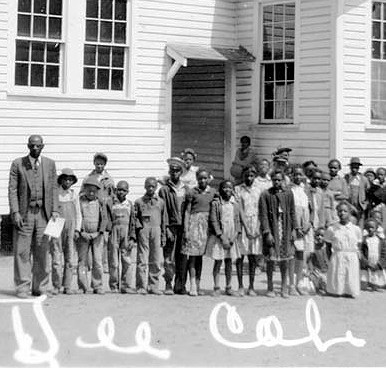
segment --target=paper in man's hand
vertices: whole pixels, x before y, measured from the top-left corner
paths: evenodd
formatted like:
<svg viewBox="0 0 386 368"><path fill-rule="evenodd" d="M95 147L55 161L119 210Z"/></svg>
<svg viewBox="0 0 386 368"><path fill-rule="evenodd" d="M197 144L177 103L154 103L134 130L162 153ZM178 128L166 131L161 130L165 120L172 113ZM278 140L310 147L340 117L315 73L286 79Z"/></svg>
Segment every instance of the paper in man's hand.
<svg viewBox="0 0 386 368"><path fill-rule="evenodd" d="M44 235L48 236L50 238L59 238L63 229L65 221L65 219L63 218L57 218L54 222L51 218L49 221L44 232Z"/></svg>

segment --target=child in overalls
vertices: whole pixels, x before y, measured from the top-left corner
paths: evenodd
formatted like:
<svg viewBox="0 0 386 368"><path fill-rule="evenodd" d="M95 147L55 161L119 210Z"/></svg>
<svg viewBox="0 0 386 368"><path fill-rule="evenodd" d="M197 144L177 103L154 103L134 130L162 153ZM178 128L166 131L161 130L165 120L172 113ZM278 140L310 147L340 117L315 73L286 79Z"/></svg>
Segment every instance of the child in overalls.
<svg viewBox="0 0 386 368"><path fill-rule="evenodd" d="M106 230L107 222L106 208L104 202L98 198L98 192L102 185L93 177L89 177L83 182L84 192L80 199L80 205L82 217L82 222L78 250L78 286L85 294L88 289L87 271L88 269L88 255L89 249L91 249L92 259L92 275L91 286L95 294L104 294L102 278L103 272L102 258L104 238L104 234Z"/></svg>
<svg viewBox="0 0 386 368"><path fill-rule="evenodd" d="M137 241L137 290L138 294L146 294L149 292L156 295L161 295L162 293L159 289L159 277L161 273L161 249L166 245L166 227L167 217L166 208L164 200L156 195L157 181L155 177L150 177L145 180L145 195L135 201L135 208Z"/></svg>
<svg viewBox="0 0 386 368"><path fill-rule="evenodd" d="M54 239L51 245L52 267L52 278L53 288L52 293L55 295L59 293L62 284L64 288L63 293L69 295L74 293L71 289L75 259L74 258L74 238L78 238L81 225L81 214L80 210L79 199L72 186L77 182L77 178L72 169L66 167L59 176L57 181L59 185L58 193L59 205L59 215L66 220L61 235L58 239ZM62 253L64 257L64 271L62 263Z"/></svg>
<svg viewBox="0 0 386 368"><path fill-rule="evenodd" d="M132 202L126 198L129 191L129 184L125 181L119 181L116 188L116 197L112 206L112 229L109 241L109 249L108 253L109 267L109 285L112 292L117 292L120 290L124 294L133 294L137 292L131 288L132 268L132 251L135 245L135 223L134 208ZM119 288L119 278L121 278L121 284ZM122 266L121 272L118 271L120 266Z"/></svg>

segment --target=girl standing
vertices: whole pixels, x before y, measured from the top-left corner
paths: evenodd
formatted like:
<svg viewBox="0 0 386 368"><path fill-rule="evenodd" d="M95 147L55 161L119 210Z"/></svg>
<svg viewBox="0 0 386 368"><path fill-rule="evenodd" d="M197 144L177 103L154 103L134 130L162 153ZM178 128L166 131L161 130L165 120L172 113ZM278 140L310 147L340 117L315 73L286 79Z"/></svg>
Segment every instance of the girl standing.
<svg viewBox="0 0 386 368"><path fill-rule="evenodd" d="M336 209L340 221L330 226L325 233L325 240L327 247L327 253L329 257L329 264L327 276L327 293L341 296L348 295L354 298L360 294L359 249L362 237L360 228L350 222L350 206L347 202L343 201L338 204Z"/></svg>
<svg viewBox="0 0 386 368"><path fill-rule="evenodd" d="M208 235L208 221L210 204L216 194L215 190L208 185L210 175L206 169L200 168L197 172L197 179L198 185L189 192L186 196L186 206L184 224L184 243L180 252L188 257L188 267L190 279L190 290L189 295L194 296L203 295L200 291L200 283L202 267L202 257L205 252Z"/></svg>
<svg viewBox="0 0 386 368"><path fill-rule="evenodd" d="M295 259L291 259L289 263L289 280L290 284L289 291L289 295L304 295L305 291L300 287L303 279L303 272L305 264L304 259L304 253L310 254L309 253L313 252L313 232L311 220L311 204L308 196L305 191L303 170L301 166L296 166L293 168L292 183L290 187L294 197L296 218L299 229L298 237L294 240L295 250ZM294 277L296 272L296 288Z"/></svg>
<svg viewBox="0 0 386 368"><path fill-rule="evenodd" d="M247 292L248 296L256 296L256 292L254 290L254 285L255 273L257 265L257 257L262 254L262 249L260 235L260 223L258 217L258 205L261 192L259 188L254 186L254 182L257 172L254 166L250 165L243 169L244 183L235 187L235 193L244 214L246 228L243 229L239 246L241 257L236 260L236 265L239 288L239 295L244 297L243 274L243 263L245 254L248 258L249 268L249 288ZM249 231L249 235L246 229L247 227Z"/></svg>
<svg viewBox="0 0 386 368"><path fill-rule="evenodd" d="M197 159L197 155L194 150L190 148L186 148L181 154L181 158L185 161L186 171L181 175L181 179L180 179L184 185L186 185L191 189L195 188L197 185L197 172L199 168L198 167L193 165Z"/></svg>
<svg viewBox="0 0 386 368"><path fill-rule="evenodd" d="M214 296L220 296L219 278L220 270L223 260L225 262L226 290L226 295L233 295L231 289L232 265L232 260L239 258L240 254L238 246L238 240L241 233L242 216L240 211L240 207L233 194L233 185L231 181L225 180L220 183L219 188L219 197L215 197L211 203L210 207L209 222L209 230L210 232L206 254L214 260L213 276L214 280Z"/></svg>

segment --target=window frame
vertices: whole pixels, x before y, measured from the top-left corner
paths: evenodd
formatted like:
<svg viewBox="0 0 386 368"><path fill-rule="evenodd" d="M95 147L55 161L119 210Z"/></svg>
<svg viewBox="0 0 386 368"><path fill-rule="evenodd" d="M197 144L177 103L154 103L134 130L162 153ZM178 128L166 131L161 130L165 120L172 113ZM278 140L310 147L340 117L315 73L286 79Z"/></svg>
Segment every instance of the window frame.
<svg viewBox="0 0 386 368"><path fill-rule="evenodd" d="M260 127L268 126L273 127L287 127L289 128L298 126L298 96L299 74L298 70L299 60L299 46L300 28L299 24L300 18L299 0L258 0L256 5L257 9L257 14L256 18L257 26L255 33L257 30L256 45L256 51L257 59L255 80L256 86L256 96L255 101L258 101L256 112L256 119ZM264 74L263 65L268 64L267 61L263 60L263 7L272 5L291 4L291 3L295 4L295 26L294 33L295 37L294 42L294 48L295 56L293 61L288 59L276 60L272 60L272 64L279 62L293 62L294 64L293 106L293 119L264 119Z"/></svg>
<svg viewBox="0 0 386 368"><path fill-rule="evenodd" d="M44 87L20 86L15 84L16 45L17 33L17 24L18 4L18 0L8 0L9 21L8 51L7 95L12 96L44 97L51 98L76 99L95 99L119 101L135 101L134 76L134 63L135 13L135 0L127 0L127 20L126 43L121 45L125 47L124 80L123 91L111 90L83 89L83 83L84 53L84 46L87 42L86 37L86 1L72 0L63 0L62 42L60 66L59 87Z"/></svg>

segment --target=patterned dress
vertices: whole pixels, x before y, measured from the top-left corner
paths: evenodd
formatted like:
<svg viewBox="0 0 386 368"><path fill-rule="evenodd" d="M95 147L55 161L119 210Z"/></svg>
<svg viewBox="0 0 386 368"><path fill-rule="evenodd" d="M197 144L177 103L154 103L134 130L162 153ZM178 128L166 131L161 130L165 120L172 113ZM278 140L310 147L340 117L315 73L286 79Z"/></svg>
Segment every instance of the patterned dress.
<svg viewBox="0 0 386 368"><path fill-rule="evenodd" d="M359 227L350 222L344 225L340 223L336 223L330 226L325 233L324 239L328 243L332 243L332 253L329 264L327 276L327 292L338 295L348 294L354 296L358 296L360 292L360 272L358 251L359 253L358 245L361 240L361 231Z"/></svg>
<svg viewBox="0 0 386 368"><path fill-rule="evenodd" d="M244 184L235 187L236 196L244 213L245 222L247 227L254 237L252 240L247 237L245 228L243 228L239 246L241 255L257 255L262 254L262 248L260 232L260 222L258 216L258 206L261 190L257 187L253 186L249 187Z"/></svg>

